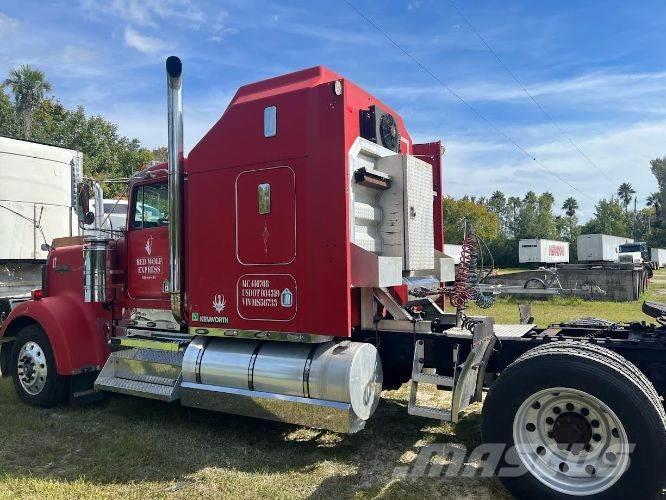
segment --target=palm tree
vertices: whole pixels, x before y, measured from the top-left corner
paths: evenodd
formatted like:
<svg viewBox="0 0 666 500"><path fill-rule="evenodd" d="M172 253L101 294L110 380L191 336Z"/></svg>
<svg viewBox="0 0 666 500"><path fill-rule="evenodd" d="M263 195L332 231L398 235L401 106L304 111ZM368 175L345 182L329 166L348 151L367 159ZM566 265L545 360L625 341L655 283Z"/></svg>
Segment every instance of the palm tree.
<svg viewBox="0 0 666 500"><path fill-rule="evenodd" d="M619 187L617 193L625 208L625 214L628 210L628 207L631 201L633 195L636 193L631 184L632 183L623 182Z"/></svg>
<svg viewBox="0 0 666 500"><path fill-rule="evenodd" d="M655 207L655 213L657 218L661 218L661 200L660 193L656 192L649 195L646 199L646 205L649 207Z"/></svg>
<svg viewBox="0 0 666 500"><path fill-rule="evenodd" d="M579 209L579 206L576 199L572 197L568 197L564 202L562 206L562 209L566 211L565 212L568 217L573 217L578 209Z"/></svg>
<svg viewBox="0 0 666 500"><path fill-rule="evenodd" d="M27 65L24 65L19 68L11 71L8 78L4 81L3 87L9 87L14 96L16 110L22 122L23 139L30 139L32 128L32 122L35 110L39 104L44 98L46 93L52 89L51 84L47 81L44 73Z"/></svg>

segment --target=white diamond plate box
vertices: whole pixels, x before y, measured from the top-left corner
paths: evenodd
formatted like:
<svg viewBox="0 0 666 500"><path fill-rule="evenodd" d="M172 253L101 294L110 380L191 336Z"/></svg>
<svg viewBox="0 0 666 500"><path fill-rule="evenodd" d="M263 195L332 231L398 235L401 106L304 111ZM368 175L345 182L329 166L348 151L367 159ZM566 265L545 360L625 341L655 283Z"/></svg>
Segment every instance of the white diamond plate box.
<svg viewBox="0 0 666 500"><path fill-rule="evenodd" d="M432 169L431 165L411 155L394 155L389 157L378 159L377 169L388 174L391 178L391 187L383 192L379 200L383 215L380 231L384 244L382 255L404 257L404 269L409 271L434 270L433 190Z"/></svg>

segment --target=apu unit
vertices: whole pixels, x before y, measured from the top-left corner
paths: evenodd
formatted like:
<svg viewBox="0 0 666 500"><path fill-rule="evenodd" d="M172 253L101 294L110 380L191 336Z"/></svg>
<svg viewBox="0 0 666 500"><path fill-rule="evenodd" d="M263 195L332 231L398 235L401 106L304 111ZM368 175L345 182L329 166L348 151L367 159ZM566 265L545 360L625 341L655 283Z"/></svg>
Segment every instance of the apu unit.
<svg viewBox="0 0 666 500"><path fill-rule="evenodd" d="M361 137L369 140L394 152L399 152L400 148L400 136L397 124L393 116L377 106L373 105L366 110L360 110L360 117Z"/></svg>

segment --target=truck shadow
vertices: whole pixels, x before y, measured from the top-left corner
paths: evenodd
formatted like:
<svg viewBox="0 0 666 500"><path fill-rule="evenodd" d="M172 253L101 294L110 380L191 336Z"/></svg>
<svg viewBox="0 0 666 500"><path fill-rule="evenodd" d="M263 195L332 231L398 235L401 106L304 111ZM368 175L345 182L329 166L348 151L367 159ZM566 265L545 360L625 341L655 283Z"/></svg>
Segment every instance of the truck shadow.
<svg viewBox="0 0 666 500"><path fill-rule="evenodd" d="M409 491L415 493L435 488L432 493L440 497L449 486L436 478L414 481L394 477L394 469L410 461L421 446L431 443L458 442L470 449L480 443L479 414L473 412L456 425L439 423L408 416L405 401L398 398L384 398L365 430L351 436L273 422L188 408L173 404L115 395L93 405L75 408L65 407L42 409L26 406L16 397L10 379L0 381L0 416L5 421L0 431L3 452L0 456L0 470L7 476L18 478L28 476L63 482L72 482L82 479L95 484L127 483L145 481L176 482L185 485L199 480L203 470L222 475L231 472L273 475L297 473L311 475L317 487L311 496L351 497L359 491L396 495ZM325 463L334 463L333 470L324 474L320 469ZM465 480L462 485L476 486L478 480ZM491 489L496 488L492 480L488 480Z"/></svg>

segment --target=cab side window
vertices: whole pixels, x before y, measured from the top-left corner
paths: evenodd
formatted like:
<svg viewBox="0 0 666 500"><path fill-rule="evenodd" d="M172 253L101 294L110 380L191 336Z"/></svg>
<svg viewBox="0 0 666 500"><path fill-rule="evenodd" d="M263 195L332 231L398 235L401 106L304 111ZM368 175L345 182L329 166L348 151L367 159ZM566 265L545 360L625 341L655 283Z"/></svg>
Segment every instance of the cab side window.
<svg viewBox="0 0 666 500"><path fill-rule="evenodd" d="M133 212L134 216L133 221L133 228L137 229L164 226L168 226L168 187L166 182L162 183L152 184L137 187L135 192Z"/></svg>

